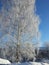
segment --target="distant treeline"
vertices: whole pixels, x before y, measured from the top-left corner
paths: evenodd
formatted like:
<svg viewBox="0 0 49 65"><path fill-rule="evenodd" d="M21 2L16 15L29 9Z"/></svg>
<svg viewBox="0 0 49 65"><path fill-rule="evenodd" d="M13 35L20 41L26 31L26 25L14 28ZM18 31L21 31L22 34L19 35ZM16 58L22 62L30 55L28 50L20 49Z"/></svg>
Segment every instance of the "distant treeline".
<svg viewBox="0 0 49 65"><path fill-rule="evenodd" d="M37 59L40 60L44 58L47 59L49 59L49 49L46 47L41 47L39 50L39 52L37 56Z"/></svg>

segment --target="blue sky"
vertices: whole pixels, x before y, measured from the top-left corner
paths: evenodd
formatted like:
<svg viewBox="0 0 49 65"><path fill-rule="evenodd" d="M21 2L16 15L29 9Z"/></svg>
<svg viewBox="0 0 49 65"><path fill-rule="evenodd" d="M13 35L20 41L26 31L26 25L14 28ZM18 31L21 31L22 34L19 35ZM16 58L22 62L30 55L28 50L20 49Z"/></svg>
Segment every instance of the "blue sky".
<svg viewBox="0 0 49 65"><path fill-rule="evenodd" d="M42 43L46 41L49 41L49 0L36 0L36 7L37 11L36 12L40 17L41 21L40 25L40 29L39 27L41 34L41 41Z"/></svg>

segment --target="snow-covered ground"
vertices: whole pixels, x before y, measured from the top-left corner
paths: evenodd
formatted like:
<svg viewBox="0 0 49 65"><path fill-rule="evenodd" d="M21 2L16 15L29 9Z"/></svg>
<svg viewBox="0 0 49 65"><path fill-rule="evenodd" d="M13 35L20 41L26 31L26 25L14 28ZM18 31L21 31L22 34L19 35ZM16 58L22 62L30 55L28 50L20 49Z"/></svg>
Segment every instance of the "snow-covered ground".
<svg viewBox="0 0 49 65"><path fill-rule="evenodd" d="M49 65L48 63L38 62L30 62L18 63L9 63L11 62L5 59L0 58L0 64L4 64L15 65Z"/></svg>
<svg viewBox="0 0 49 65"><path fill-rule="evenodd" d="M48 63L44 63L36 62L26 62L24 63L13 63L10 65L49 65Z"/></svg>
<svg viewBox="0 0 49 65"><path fill-rule="evenodd" d="M0 64L11 64L8 60L0 58Z"/></svg>

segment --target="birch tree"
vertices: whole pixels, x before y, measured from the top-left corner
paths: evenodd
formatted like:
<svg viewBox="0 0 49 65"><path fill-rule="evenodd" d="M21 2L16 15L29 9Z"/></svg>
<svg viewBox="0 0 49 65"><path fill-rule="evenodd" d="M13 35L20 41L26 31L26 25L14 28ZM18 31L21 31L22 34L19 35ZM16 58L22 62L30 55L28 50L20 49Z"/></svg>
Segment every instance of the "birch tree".
<svg viewBox="0 0 49 65"><path fill-rule="evenodd" d="M39 29L38 28L39 27L39 17L35 14L35 0L26 0L24 1L24 0L1 0L2 3L2 8L0 13L0 26L2 27L0 28L2 33L2 32L5 36L7 34L13 35L16 39L17 40L17 43L20 43L23 40L24 42L32 40L33 38L36 38L37 39L39 36L38 36L39 35ZM24 36L26 37L24 38ZM19 41L21 41L19 42ZM3 35L2 36L3 36ZM37 38L36 37L37 37ZM23 38L23 39L22 38ZM26 38L26 39L25 39ZM25 40L25 41L24 40Z"/></svg>
<svg viewBox="0 0 49 65"><path fill-rule="evenodd" d="M0 0L2 5L0 12L0 31L2 35L1 37L2 37L7 34L12 35L15 39L16 37L17 42L16 43L18 44L17 48L19 45L20 43L24 43L33 42L34 39L36 43L38 39L39 42L39 32L40 34L39 29L39 17L40 16L36 15L35 11L36 13L35 8L35 0Z"/></svg>

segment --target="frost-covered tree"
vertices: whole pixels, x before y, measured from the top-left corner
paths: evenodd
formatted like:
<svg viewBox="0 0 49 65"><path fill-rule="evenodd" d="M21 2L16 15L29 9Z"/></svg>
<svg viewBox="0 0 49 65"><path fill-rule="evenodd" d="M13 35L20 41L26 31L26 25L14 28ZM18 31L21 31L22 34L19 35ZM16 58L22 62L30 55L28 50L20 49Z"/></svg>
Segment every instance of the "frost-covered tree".
<svg viewBox="0 0 49 65"><path fill-rule="evenodd" d="M16 37L17 42L15 43L19 45L17 45L17 49L18 51L16 52L19 53L19 49L20 43L26 43L30 42L30 43L39 41L39 32L40 34L39 29L39 16L36 15L35 10L35 0L0 0L2 7L1 5L0 16L0 27L1 37L0 38L7 34L12 35L15 39ZM19 55L20 54L18 54L18 55ZM17 57L18 59L18 56Z"/></svg>
<svg viewBox="0 0 49 65"><path fill-rule="evenodd" d="M22 56L24 61L34 61L35 55L36 57L34 45L29 43L25 43L27 44L24 44L23 48L24 47L22 50Z"/></svg>
<svg viewBox="0 0 49 65"><path fill-rule="evenodd" d="M7 43L5 50L3 47L2 53L3 57L1 57L9 60L9 61L14 62L18 61L21 62L29 61L33 61L36 55L35 53L35 49L33 44L27 43L25 44L20 44L19 48L19 52L18 50L18 47L17 46L13 46L13 47L8 44ZM16 54L16 52L17 52L17 53ZM18 54L18 55L17 56L17 54ZM18 58L17 59L17 57L18 57Z"/></svg>
<svg viewBox="0 0 49 65"><path fill-rule="evenodd" d="M8 34L9 34L15 37L17 41L17 43L21 43L20 42L22 43L22 41L25 42L27 42L33 39L35 40L36 39L40 36L38 36L39 34L39 28L38 30L39 24L39 18L35 13L35 0L24 0L26 1L22 0L0 0L2 4L2 7L0 13L0 28L1 26L0 30L3 35L1 36Z"/></svg>
<svg viewBox="0 0 49 65"><path fill-rule="evenodd" d="M49 46L49 42L47 41L48 42L44 42L44 48L45 46L48 50Z"/></svg>

